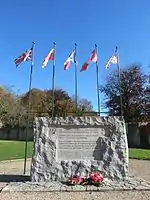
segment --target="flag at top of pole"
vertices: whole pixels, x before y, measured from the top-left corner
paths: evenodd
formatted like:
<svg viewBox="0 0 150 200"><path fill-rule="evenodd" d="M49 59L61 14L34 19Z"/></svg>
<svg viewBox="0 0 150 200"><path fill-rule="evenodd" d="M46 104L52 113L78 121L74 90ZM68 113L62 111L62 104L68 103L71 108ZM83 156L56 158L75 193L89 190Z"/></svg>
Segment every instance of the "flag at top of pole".
<svg viewBox="0 0 150 200"><path fill-rule="evenodd" d="M119 87L119 91L120 95L119 94L120 98L120 113L122 117L123 115L123 108L122 95L121 80L120 66L119 61L118 47L116 46L115 54L110 57L105 66L107 70L111 64L117 64L118 78Z"/></svg>
<svg viewBox="0 0 150 200"><path fill-rule="evenodd" d="M75 95L75 109L77 116L78 114L78 94L77 96L78 91L78 87L77 80L78 80L77 75L77 64L76 55L77 49L77 45L75 42L75 47L73 51L71 52L69 56L66 60L64 64L64 70L68 70L71 64L71 62L74 63L74 79Z"/></svg>
<svg viewBox="0 0 150 200"><path fill-rule="evenodd" d="M35 42L32 42L32 47L26 51L20 56L16 59L15 60L16 67L20 64L25 61L31 61L31 65L29 75L29 92L28 107L27 117L26 132L25 147L25 149L24 154L25 152L24 161L24 175L26 172L26 168L27 152L28 137L29 127L30 116L31 108L31 102L32 94L31 96L32 80L33 69L34 63L34 54Z"/></svg>
<svg viewBox="0 0 150 200"><path fill-rule="evenodd" d="M83 64L80 70L80 72L85 71L87 70L90 63L96 63L98 60L98 56L96 50L93 50L90 56L87 61Z"/></svg>
<svg viewBox="0 0 150 200"><path fill-rule="evenodd" d="M110 57L105 66L106 70L107 69L109 68L111 64L118 64L118 53L117 48L116 46L115 54Z"/></svg>
<svg viewBox="0 0 150 200"><path fill-rule="evenodd" d="M54 104L55 96L54 98L55 94L55 60L56 48L56 44L57 43L53 42L53 48L52 48L44 59L42 63L42 68L46 68L47 65L49 60L53 61L52 64L53 62L52 75L52 119L54 119L54 113L55 115L54 110L54 106L55 108Z"/></svg>
<svg viewBox="0 0 150 200"><path fill-rule="evenodd" d="M55 48L51 49L47 56L45 57L43 62L42 63L42 68L45 68L46 67L49 60L54 60L54 55L55 57L54 53L55 55L55 49L53 49Z"/></svg>
<svg viewBox="0 0 150 200"><path fill-rule="evenodd" d="M73 63L77 62L75 60L75 49L69 56L66 60L64 64L64 70L68 70L70 66L71 62Z"/></svg>
<svg viewBox="0 0 150 200"><path fill-rule="evenodd" d="M29 48L31 49L26 50L24 53L14 60L16 67L17 67L23 62L31 60L33 52L33 48Z"/></svg>
<svg viewBox="0 0 150 200"><path fill-rule="evenodd" d="M80 72L85 71L87 70L90 63L95 63L96 69L96 84L97 90L96 88L97 94L97 100L98 106L97 104L98 108L98 113L100 117L100 100L99 85L99 70L98 61L98 57L97 44L95 44L95 48L91 53L88 59L87 60L82 66L80 70Z"/></svg>

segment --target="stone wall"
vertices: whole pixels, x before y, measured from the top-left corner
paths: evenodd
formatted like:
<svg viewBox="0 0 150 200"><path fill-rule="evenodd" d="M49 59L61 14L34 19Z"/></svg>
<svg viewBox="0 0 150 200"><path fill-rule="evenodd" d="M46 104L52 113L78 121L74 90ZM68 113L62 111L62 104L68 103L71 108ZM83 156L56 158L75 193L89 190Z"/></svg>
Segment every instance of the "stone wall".
<svg viewBox="0 0 150 200"><path fill-rule="evenodd" d="M146 122L144 123L130 123L126 124L127 133L128 139L128 143L129 147L134 148L145 148L150 149L150 123ZM12 140L19 141L17 140L25 141L26 139L26 129L24 128L18 127L10 129L4 128L1 125L0 128L0 140ZM34 135L34 131L31 127L29 130L28 139L28 141L33 141Z"/></svg>
<svg viewBox="0 0 150 200"><path fill-rule="evenodd" d="M26 140L26 129L24 128L10 128L12 129L8 128L2 128L4 127L0 128L0 140L14 140L18 141L19 140L23 141ZM28 137L28 141L33 141L33 128L29 128Z"/></svg>
<svg viewBox="0 0 150 200"><path fill-rule="evenodd" d="M126 124L127 132L128 141L129 147L134 148L146 148L150 149L150 122L141 122L137 123L130 123Z"/></svg>
<svg viewBox="0 0 150 200"><path fill-rule="evenodd" d="M128 176L128 148L125 124L121 117L98 117L94 116L92 117L77 117L57 118L53 121L49 118L35 118L34 139L34 150L31 167L31 180L36 182L55 181L66 181L67 178L73 175L86 176L88 172L97 169L101 171L104 176L110 179L122 180ZM89 141L89 137L91 138Z"/></svg>

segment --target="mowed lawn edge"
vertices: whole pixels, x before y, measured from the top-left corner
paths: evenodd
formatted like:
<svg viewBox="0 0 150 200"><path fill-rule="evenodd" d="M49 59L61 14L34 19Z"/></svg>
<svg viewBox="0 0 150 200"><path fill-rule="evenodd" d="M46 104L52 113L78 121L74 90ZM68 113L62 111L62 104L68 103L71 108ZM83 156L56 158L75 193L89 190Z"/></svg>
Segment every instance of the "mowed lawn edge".
<svg viewBox="0 0 150 200"><path fill-rule="evenodd" d="M9 160L19 159L23 159L25 155L25 142L23 141L14 141L4 140L0 140L0 161ZM33 147L33 142L28 142L27 149L27 158L28 158L32 157Z"/></svg>
<svg viewBox="0 0 150 200"><path fill-rule="evenodd" d="M19 159L24 159L25 152L25 142L23 141L14 141L4 140L0 140L0 161L10 160ZM150 148L149 150L145 149L138 149L130 148L129 151L129 158L133 159L137 159L150 160ZM33 142L28 142L27 154L27 158L31 158L32 157L33 147Z"/></svg>
<svg viewBox="0 0 150 200"><path fill-rule="evenodd" d="M150 149L138 149L130 148L129 151L129 158L132 159L137 159L146 160L150 160Z"/></svg>

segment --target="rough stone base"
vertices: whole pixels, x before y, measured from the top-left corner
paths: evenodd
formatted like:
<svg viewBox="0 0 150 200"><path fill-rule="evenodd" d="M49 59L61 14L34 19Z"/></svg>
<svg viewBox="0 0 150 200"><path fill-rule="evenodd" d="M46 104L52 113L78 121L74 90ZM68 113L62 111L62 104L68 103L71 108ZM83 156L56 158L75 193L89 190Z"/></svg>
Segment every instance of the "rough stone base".
<svg viewBox="0 0 150 200"><path fill-rule="evenodd" d="M113 181L107 182L107 184L99 187L93 186L82 186L78 185L74 186L69 186L56 182L42 182L38 183L33 182L19 183L21 182L16 183L12 183L8 184L5 188L2 189L2 192L44 192L42 191L49 192L78 192L95 191L99 192L112 191L150 191L150 182L148 182L140 178L130 177L126 180L121 182Z"/></svg>
<svg viewBox="0 0 150 200"><path fill-rule="evenodd" d="M75 175L86 177L88 173L95 169L101 171L102 175L107 178L113 180L122 180L128 176L128 148L126 132L124 120L120 117L107 117L87 116L85 117L77 117L57 118L52 122L50 118L36 118L35 122L34 135L34 151L31 166L31 181L36 182L58 181L59 182L66 181L70 176ZM65 141L70 132L74 132L75 135L78 142L77 143L81 141L79 135L90 133L92 139L96 140L94 147L90 148L90 144L85 148L74 148L74 151L68 147L69 148L61 149L59 145L59 137L62 132L67 135ZM88 152L91 151L92 156L89 157ZM58 156L61 151L63 151L60 156ZM72 158L69 157L71 151ZM94 133L98 134L95 138ZM87 155L88 159L85 159ZM79 154L79 156L75 155Z"/></svg>

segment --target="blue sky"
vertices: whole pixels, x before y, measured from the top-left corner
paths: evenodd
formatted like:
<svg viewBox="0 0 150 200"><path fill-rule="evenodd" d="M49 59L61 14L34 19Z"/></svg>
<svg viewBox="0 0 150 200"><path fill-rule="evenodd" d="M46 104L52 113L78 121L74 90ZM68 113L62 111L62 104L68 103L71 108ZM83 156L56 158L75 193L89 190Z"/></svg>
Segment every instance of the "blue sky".
<svg viewBox="0 0 150 200"><path fill-rule="evenodd" d="M28 0L24 1L16 0L6 0L0 2L0 64L1 68L0 79L0 84L9 86L14 85L14 89L23 92L28 91L28 79L30 66L29 62L22 63L17 70L12 60L17 57L25 50L31 47L31 42L36 41L33 81L31 85L35 88L46 89L51 88L52 82L52 64L50 61L46 69L41 69L41 64L45 56L52 47L55 40L56 44L56 87L65 89L70 95L74 95L74 66L72 65L68 71L63 71L63 64L69 53L73 50L75 41L78 45L77 52L78 68L85 62L93 49L95 42L98 46L99 58L99 75L101 85L105 81L107 74L116 67L112 66L108 71L105 70L104 65L108 58L114 51L117 44L119 48L120 60L120 65L124 67L135 62L141 63L144 72L148 72L150 63L150 16L149 12L150 4L150 0L71 0L54 0ZM78 95L83 98L91 100L95 109L97 108L96 82L95 65L91 64L88 71L80 73L78 69Z"/></svg>

